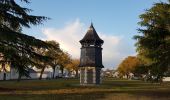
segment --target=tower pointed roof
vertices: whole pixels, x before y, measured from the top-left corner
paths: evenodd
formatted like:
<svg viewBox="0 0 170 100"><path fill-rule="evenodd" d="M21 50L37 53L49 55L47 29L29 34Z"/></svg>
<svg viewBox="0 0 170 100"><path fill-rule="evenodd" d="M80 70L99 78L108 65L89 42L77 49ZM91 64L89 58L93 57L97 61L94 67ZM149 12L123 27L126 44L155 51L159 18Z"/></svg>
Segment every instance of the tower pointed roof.
<svg viewBox="0 0 170 100"><path fill-rule="evenodd" d="M103 43L104 42L98 35L94 27L93 28L93 24L92 22L87 32L83 38L84 39L80 40L80 43L86 42L90 43L88 42L92 42Z"/></svg>

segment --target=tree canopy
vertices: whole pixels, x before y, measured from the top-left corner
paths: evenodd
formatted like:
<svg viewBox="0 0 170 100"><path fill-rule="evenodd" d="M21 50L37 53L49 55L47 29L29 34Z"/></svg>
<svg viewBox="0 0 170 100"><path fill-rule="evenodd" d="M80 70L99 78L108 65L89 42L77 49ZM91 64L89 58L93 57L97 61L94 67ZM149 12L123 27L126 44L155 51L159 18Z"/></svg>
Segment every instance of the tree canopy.
<svg viewBox="0 0 170 100"><path fill-rule="evenodd" d="M76 73L76 77L75 75L76 79L78 76L78 72L79 68L78 67L80 63L80 60L78 59L74 59L72 58L70 62L69 64L68 62L68 66L67 64L66 68L71 71L75 71Z"/></svg>
<svg viewBox="0 0 170 100"><path fill-rule="evenodd" d="M146 62L152 76L156 77L157 82L160 78L161 80L164 75L167 70L168 72L168 69L170 65L170 1L168 0L168 3L163 2L157 3L156 3L149 9L143 14L140 15L141 22L140 20L139 25L142 27L138 30L140 34L135 36L134 38L137 40L136 46L137 48L138 56Z"/></svg>
<svg viewBox="0 0 170 100"><path fill-rule="evenodd" d="M22 28L25 27L30 28L30 25L37 25L42 23L42 21L48 19L48 18L43 16L39 16L29 15L29 12L33 10L26 8L22 7L15 2L15 0L0 0L0 53L2 53L4 59L11 62L11 66L17 69L19 73L19 79L20 79L22 75L29 76L28 72L28 68L31 64L32 66L40 64L36 62L37 59L42 62L51 59L48 57L43 55L36 52L37 49L41 49L42 48L47 50L50 48L55 48L54 46L50 45L43 41L27 35L22 33ZM29 3L30 0L21 0L21 2Z"/></svg>
<svg viewBox="0 0 170 100"><path fill-rule="evenodd" d="M130 77L128 76L132 73L134 73L134 71L136 68L137 67L142 64L141 62L137 57L133 56L129 56L123 60L118 67L118 69L117 69L121 77L122 76L127 76L128 79Z"/></svg>
<svg viewBox="0 0 170 100"><path fill-rule="evenodd" d="M33 10L23 7L22 7L15 2L15 0L1 0L0 3L0 28L16 31L17 30L22 29L22 27L25 27L30 28L30 25L37 25L42 23L42 21L48 19L48 18L43 16L39 16L29 15L29 11L30 12ZM21 0L21 2L29 3L30 0Z"/></svg>
<svg viewBox="0 0 170 100"><path fill-rule="evenodd" d="M47 41L45 42L55 47L57 48L51 48L44 54L47 56L52 58L53 59L49 62L48 62L50 67L53 69L53 74L52 78L55 78L54 74L55 76L55 71L57 66L60 66L60 62L62 58L63 51L61 50L58 42L54 41Z"/></svg>

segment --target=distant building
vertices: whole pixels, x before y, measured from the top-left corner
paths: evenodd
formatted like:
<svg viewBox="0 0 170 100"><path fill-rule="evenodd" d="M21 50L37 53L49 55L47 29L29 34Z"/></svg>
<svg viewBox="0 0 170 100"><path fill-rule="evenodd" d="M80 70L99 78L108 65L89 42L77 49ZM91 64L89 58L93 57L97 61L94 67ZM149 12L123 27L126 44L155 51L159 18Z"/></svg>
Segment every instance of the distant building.
<svg viewBox="0 0 170 100"><path fill-rule="evenodd" d="M114 70L108 69L104 70L102 70L102 76L105 77L113 77L113 74Z"/></svg>
<svg viewBox="0 0 170 100"><path fill-rule="evenodd" d="M8 70L5 71L1 70L2 69L2 65L0 64L0 80L14 80L18 79L19 74L17 70L14 68L10 68L12 67L8 64L5 65ZM71 73L69 76L69 71L66 69L64 69L63 74L61 72L59 66L57 66L55 70L54 78L64 78L71 77L75 77L74 73ZM41 69L38 69L34 67L29 69L29 74L30 78L24 76L23 75L21 79L39 79L41 71ZM52 78L53 72L51 68L46 68L42 75L42 79L50 79Z"/></svg>
<svg viewBox="0 0 170 100"><path fill-rule="evenodd" d="M5 60L4 61L3 56L0 52L0 80L14 80L18 79L19 74L17 70L15 68L11 67L11 65L10 61ZM74 72L70 73L67 69L64 69L63 74L62 74L60 70L60 66L56 66L54 76L54 78L70 77L75 77L74 74ZM29 71L28 69L30 78L24 76L23 75L21 79L39 79L41 71L41 69L37 69L36 67L30 67ZM46 68L42 75L42 79L51 79L53 75L53 71L52 68Z"/></svg>
<svg viewBox="0 0 170 100"><path fill-rule="evenodd" d="M119 72L114 70L112 76L115 78L119 78Z"/></svg>
<svg viewBox="0 0 170 100"><path fill-rule="evenodd" d="M163 80L161 81L166 82L170 82L170 77L163 77Z"/></svg>
<svg viewBox="0 0 170 100"><path fill-rule="evenodd" d="M10 70L5 72L1 71L0 74L0 80L14 80L18 79L19 74L17 70L13 68L9 68ZM24 76L23 75L21 79L38 79L40 75L41 72L40 71L36 71L32 69L29 69L29 74L30 78ZM47 79L52 77L52 72L48 71L45 70L42 76L42 79Z"/></svg>
<svg viewBox="0 0 170 100"><path fill-rule="evenodd" d="M102 77L106 77L119 78L119 75L118 71L117 71L113 69L105 69L107 70L102 70Z"/></svg>

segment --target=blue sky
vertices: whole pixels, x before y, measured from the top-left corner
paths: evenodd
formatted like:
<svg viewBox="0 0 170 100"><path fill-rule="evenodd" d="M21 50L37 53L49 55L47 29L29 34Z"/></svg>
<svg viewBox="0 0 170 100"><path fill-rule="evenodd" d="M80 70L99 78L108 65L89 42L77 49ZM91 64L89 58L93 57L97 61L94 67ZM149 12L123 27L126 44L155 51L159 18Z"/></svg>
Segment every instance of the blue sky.
<svg viewBox="0 0 170 100"><path fill-rule="evenodd" d="M80 46L78 42L83 36L87 30L91 22L92 21L96 29L100 36L104 38L106 44L104 44L103 49L103 63L106 68L114 68L118 66L122 59L130 55L135 55L135 49L134 45L135 41L131 38L137 33L137 29L140 27L137 23L140 21L139 16L140 14L144 13L144 11L152 6L154 2L158 2L161 0L32 0L30 4L26 5L22 3L21 4L34 10L30 13L36 15L41 15L46 16L52 19L47 21L42 25L37 26L33 26L29 29L25 28L24 27L23 32L29 35L31 35L41 39L48 40L55 40L62 43L60 43L64 50L69 52L74 58L79 58L79 50ZM74 42L72 44L72 38ZM167 1L163 0L161 1Z"/></svg>

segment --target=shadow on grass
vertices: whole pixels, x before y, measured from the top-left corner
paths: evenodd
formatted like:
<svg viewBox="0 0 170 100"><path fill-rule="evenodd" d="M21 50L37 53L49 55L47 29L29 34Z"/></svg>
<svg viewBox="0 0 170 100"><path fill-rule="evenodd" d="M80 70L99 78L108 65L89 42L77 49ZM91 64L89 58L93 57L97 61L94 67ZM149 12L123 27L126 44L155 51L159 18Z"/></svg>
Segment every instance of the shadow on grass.
<svg viewBox="0 0 170 100"><path fill-rule="evenodd" d="M170 100L170 84L168 83L163 85L147 83L142 81L124 80L114 80L110 79L104 80L102 84L98 86L81 86L79 85L79 81L74 79L66 80L61 80L43 80L42 81L36 80L27 80L17 83L19 82L11 81L1 81L0 84L0 93L7 92L7 94L1 94L0 96L0 100ZM54 91L52 90L57 91L61 89L65 89L70 91L69 92L68 95L65 90L62 94L50 94L49 90ZM36 91L42 91L40 90L47 92L44 94L32 94L27 93L27 90L36 93ZM23 91L23 93L21 94L16 94L15 90L16 91ZM82 93L87 89L86 93ZM97 91L97 90L101 90L102 91ZM71 91L75 89L75 91ZM90 91L93 90L94 88L94 91ZM89 90L90 90L88 93L87 92ZM78 91L75 93L73 92ZM109 90L111 91L106 91Z"/></svg>
<svg viewBox="0 0 170 100"><path fill-rule="evenodd" d="M98 93L96 94L48 94L34 95L30 94L32 95L24 94L26 95L21 94L23 95L17 95L13 94L9 96L10 95L0 95L0 100L97 100L101 99L105 97L105 94Z"/></svg>
<svg viewBox="0 0 170 100"><path fill-rule="evenodd" d="M37 95L29 94L21 94L23 95L15 94L5 95L0 95L0 100L169 100L170 98L170 94L169 96L170 91L137 91L139 92L133 91L129 91L131 92L125 91L116 91L114 92L104 92L92 93L88 93L78 94L80 93L74 94L35 94Z"/></svg>

